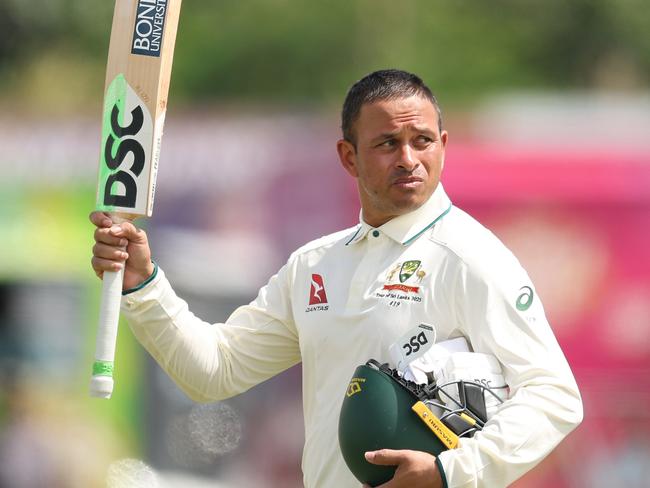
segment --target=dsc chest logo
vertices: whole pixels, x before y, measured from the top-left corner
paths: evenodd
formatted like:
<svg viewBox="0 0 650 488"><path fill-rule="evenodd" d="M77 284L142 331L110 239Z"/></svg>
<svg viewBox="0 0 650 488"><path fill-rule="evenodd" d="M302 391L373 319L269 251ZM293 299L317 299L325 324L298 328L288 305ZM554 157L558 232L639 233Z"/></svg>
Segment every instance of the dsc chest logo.
<svg viewBox="0 0 650 488"><path fill-rule="evenodd" d="M423 331L419 333L409 338L409 339L406 343L402 344L402 348L404 349L405 353L405 357L409 357L410 355L418 352L422 346L426 346L429 342L427 336Z"/></svg>
<svg viewBox="0 0 650 488"><path fill-rule="evenodd" d="M311 278L309 296L309 305L306 310L306 312L319 311L325 311L329 309L329 307L323 277L319 274L312 274Z"/></svg>
<svg viewBox="0 0 650 488"><path fill-rule="evenodd" d="M422 323L417 326L409 330L393 344L389 348L389 353L393 362L399 370L403 371L407 365L424 355L433 345L436 340L436 329L431 325Z"/></svg>

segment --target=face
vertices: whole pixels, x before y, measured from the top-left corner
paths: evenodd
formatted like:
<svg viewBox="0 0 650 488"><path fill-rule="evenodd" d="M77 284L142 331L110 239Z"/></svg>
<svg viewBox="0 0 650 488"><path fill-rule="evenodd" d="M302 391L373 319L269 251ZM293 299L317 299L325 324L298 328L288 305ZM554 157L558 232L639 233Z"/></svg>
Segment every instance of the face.
<svg viewBox="0 0 650 488"><path fill-rule="evenodd" d="M415 96L393 100L382 101L363 105L354 127L357 142L356 147L348 141L338 140L337 149L341 163L349 174L356 178L363 212L364 220L369 224L376 227L395 217L415 210L426 202L438 185L444 161L444 154L448 136L446 131L439 132L438 115L432 103L425 98Z"/></svg>

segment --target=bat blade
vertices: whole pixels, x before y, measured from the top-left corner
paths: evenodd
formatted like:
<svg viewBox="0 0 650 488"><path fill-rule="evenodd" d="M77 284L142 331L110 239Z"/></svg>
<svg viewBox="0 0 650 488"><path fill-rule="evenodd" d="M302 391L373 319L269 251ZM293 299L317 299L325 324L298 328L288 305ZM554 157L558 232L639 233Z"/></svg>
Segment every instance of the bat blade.
<svg viewBox="0 0 650 488"><path fill-rule="evenodd" d="M108 58L103 111L101 147L97 191L96 210L110 213L116 223L152 215L155 187L177 29L182 0L116 0ZM123 276L123 272L104 272L95 358L90 390L91 397L110 398L113 388L113 368Z"/></svg>

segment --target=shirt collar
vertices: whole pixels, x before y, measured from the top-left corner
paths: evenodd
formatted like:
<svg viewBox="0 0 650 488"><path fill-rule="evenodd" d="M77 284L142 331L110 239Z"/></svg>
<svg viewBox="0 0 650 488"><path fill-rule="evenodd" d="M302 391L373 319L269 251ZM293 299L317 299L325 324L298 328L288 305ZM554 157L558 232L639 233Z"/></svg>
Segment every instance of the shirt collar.
<svg viewBox="0 0 650 488"><path fill-rule="evenodd" d="M375 229L363 220L363 211L360 212L360 222L355 232L347 242L347 244L354 244L361 241L367 236L369 232L377 230L399 243L403 245L408 245L448 213L451 209L452 204L445 192L441 182L427 202L417 209L406 214L393 218L381 226Z"/></svg>

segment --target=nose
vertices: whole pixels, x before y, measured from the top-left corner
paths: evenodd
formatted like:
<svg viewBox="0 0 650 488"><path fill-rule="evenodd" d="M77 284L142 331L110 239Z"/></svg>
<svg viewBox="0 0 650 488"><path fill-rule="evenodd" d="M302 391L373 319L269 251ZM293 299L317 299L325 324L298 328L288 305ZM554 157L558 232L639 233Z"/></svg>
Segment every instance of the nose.
<svg viewBox="0 0 650 488"><path fill-rule="evenodd" d="M401 169L408 171L412 171L418 166L419 162L416 156L414 149L408 144L403 144L399 153L399 160L397 166Z"/></svg>

